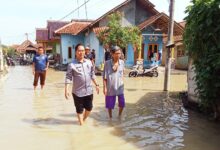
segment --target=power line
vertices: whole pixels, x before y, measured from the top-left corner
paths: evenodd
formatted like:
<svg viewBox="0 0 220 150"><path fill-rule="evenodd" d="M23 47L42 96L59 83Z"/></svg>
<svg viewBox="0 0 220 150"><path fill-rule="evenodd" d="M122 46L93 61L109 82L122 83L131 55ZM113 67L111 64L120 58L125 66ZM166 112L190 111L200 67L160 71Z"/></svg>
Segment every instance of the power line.
<svg viewBox="0 0 220 150"><path fill-rule="evenodd" d="M77 0L77 7L79 7L79 0ZM78 20L79 18L79 8L78 10Z"/></svg>
<svg viewBox="0 0 220 150"><path fill-rule="evenodd" d="M85 8L86 19L88 19L87 12L87 7L85 2ZM85 1L86 3L86 0L84 0Z"/></svg>
<svg viewBox="0 0 220 150"><path fill-rule="evenodd" d="M86 1L81 5L69 13L65 16L58 20L63 20L64 19L76 11L90 1L91 0L88 0Z"/></svg>

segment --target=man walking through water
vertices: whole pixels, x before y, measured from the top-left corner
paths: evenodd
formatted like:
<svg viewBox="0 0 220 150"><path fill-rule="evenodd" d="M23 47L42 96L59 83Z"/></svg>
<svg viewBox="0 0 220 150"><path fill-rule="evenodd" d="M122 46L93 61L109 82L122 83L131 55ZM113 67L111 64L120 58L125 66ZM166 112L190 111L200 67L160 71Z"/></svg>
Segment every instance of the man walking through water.
<svg viewBox="0 0 220 150"><path fill-rule="evenodd" d="M47 55L44 54L44 50L43 47L38 47L38 50L36 55L34 56L33 61L32 67L34 76L34 80L33 87L34 85L34 90L36 90L36 86L37 88L39 78L40 78L40 82L41 88L42 90L45 84L46 74L46 72L48 69L49 64Z"/></svg>
<svg viewBox="0 0 220 150"><path fill-rule="evenodd" d="M72 89L72 93L78 119L80 125L82 125L89 115L93 107L93 92L92 81L95 85L97 93L99 93L99 86L96 81L95 79L95 75L94 68L91 61L87 59L84 58L85 54L85 49L83 45L82 44L78 44L75 48L76 59L73 60L68 66L67 73L66 71L65 88L65 98L68 99L70 95L69 92L69 84L73 83Z"/></svg>
<svg viewBox="0 0 220 150"><path fill-rule="evenodd" d="M103 76L103 92L105 96L105 101L106 107L108 110L109 118L112 119L112 108L113 110L115 105L116 99L116 95L118 98L118 102L119 110L118 114L119 118L121 118L122 112L124 107L125 107L124 88L123 78L124 70L124 61L120 59L121 54L121 50L120 47L116 46L115 46L111 49L112 59L109 60L105 62Z"/></svg>

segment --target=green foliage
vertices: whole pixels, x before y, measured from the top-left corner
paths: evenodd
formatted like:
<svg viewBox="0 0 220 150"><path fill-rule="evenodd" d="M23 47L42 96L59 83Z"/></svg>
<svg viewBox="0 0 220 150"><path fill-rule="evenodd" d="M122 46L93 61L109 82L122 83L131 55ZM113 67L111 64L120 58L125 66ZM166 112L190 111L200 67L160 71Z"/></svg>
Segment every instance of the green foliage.
<svg viewBox="0 0 220 150"><path fill-rule="evenodd" d="M3 45L2 46L4 56L5 55L12 56L16 55L16 50L14 48Z"/></svg>
<svg viewBox="0 0 220 150"><path fill-rule="evenodd" d="M201 106L204 108L210 108L217 105L220 101L220 0L192 0L193 5L188 7L186 11L189 15L185 18L186 20L186 25L184 37L184 42L189 53L193 61L195 68L196 75L195 79L197 84L197 91L199 94L201 101Z"/></svg>
<svg viewBox="0 0 220 150"><path fill-rule="evenodd" d="M129 43L134 44L132 45L138 49L136 50L140 50L141 48L141 36L141 32L138 27L134 26L130 27L122 27L121 22L122 15L118 12L117 12L108 16L109 21L107 26L108 28L104 31L99 34L98 37L100 41L103 45L109 45L107 46L117 45L122 48L126 48Z"/></svg>

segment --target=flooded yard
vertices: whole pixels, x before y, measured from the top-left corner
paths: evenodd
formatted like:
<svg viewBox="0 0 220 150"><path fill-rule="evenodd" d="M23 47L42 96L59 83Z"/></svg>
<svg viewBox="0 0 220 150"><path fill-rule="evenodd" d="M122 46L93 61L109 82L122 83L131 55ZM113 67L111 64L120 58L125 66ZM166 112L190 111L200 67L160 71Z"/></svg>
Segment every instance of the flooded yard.
<svg viewBox="0 0 220 150"><path fill-rule="evenodd" d="M200 114L184 109L178 97L178 92L187 90L187 81L186 73L174 74L171 80L171 92L169 98L163 90L163 80L164 75L161 73L158 78L143 77L133 78L125 77L125 89L126 107L122 119L117 119L117 106L114 111L113 120L109 122L104 103L104 96L101 91L100 95L94 94L94 108L87 122L82 126L78 126L73 100L65 100L64 95L64 82L65 72L59 72L52 70L48 71L45 89L41 91L39 87L35 92L33 89L33 76L29 67L16 66L9 71L4 80L0 80L0 116L1 120L0 137L0 146L2 150L46 150L50 149L55 150L85 150L89 149L94 150L167 150L179 149L188 150L219 150L220 130L220 125L216 123L208 121L205 117ZM101 77L97 77L99 84L102 85L102 82Z"/></svg>

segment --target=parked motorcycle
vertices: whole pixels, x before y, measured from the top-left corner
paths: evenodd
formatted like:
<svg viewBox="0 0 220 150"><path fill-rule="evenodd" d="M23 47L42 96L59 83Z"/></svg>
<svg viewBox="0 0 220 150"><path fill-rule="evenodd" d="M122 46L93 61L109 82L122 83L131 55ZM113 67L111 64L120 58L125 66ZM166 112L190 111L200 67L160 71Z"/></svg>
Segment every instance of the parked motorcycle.
<svg viewBox="0 0 220 150"><path fill-rule="evenodd" d="M135 65L129 73L129 77L134 77L143 76L158 77L159 73L158 72L158 65L152 66L151 66L148 68L141 68L141 66L139 65Z"/></svg>
<svg viewBox="0 0 220 150"><path fill-rule="evenodd" d="M9 57L6 57L6 61L8 66L15 66L15 63L13 59Z"/></svg>

